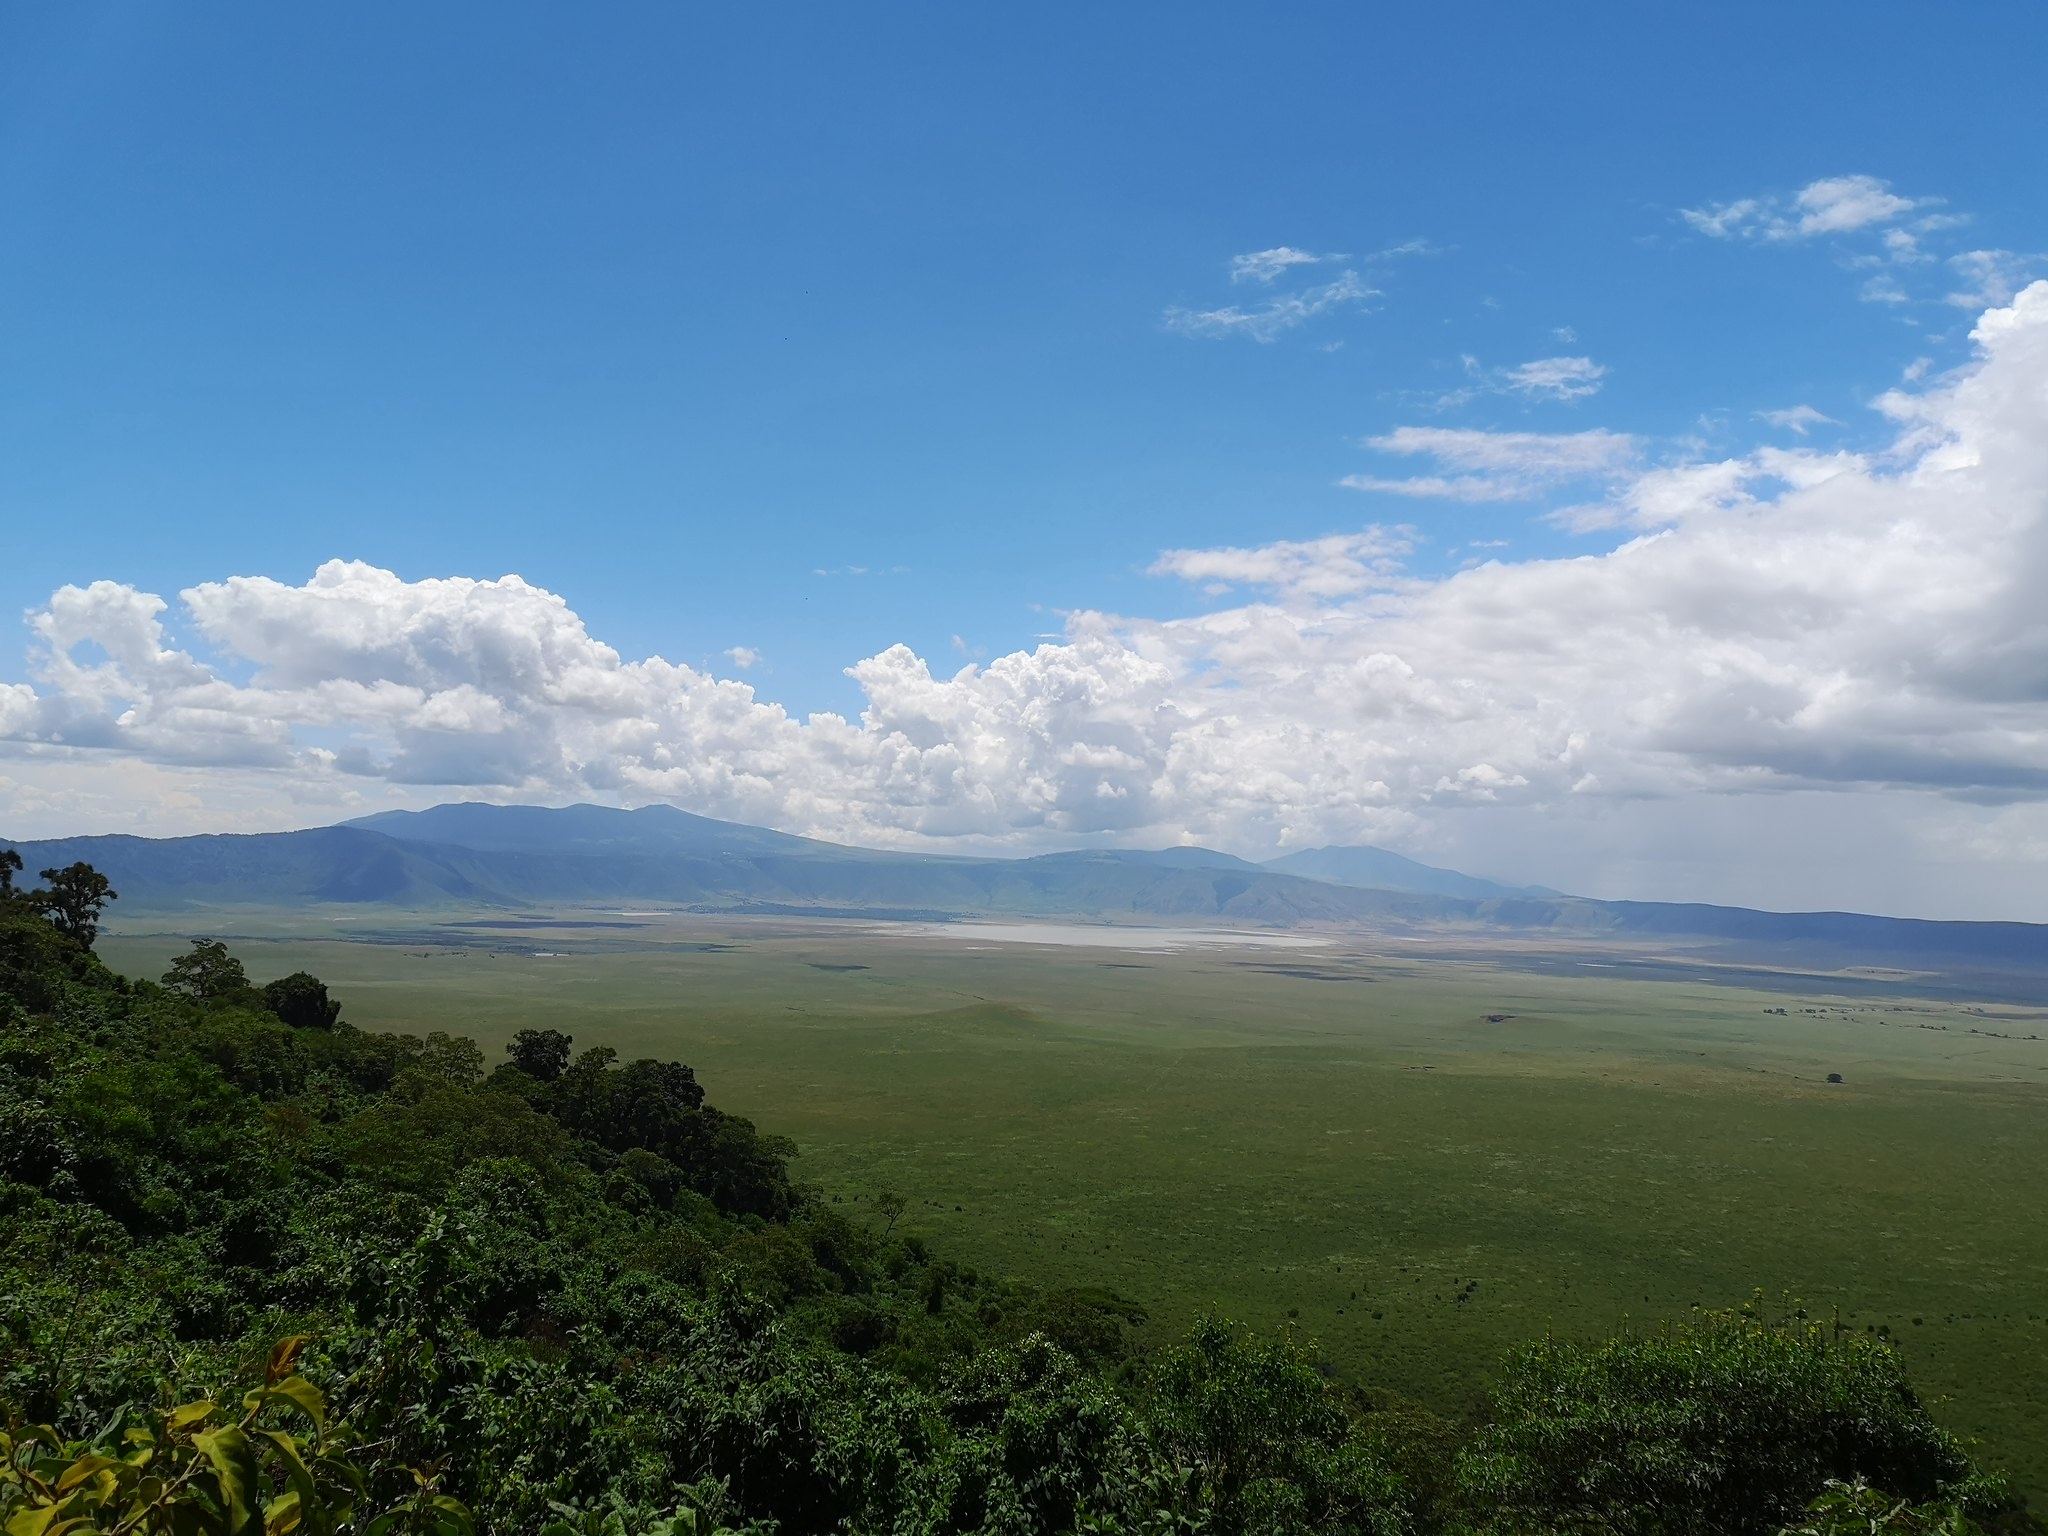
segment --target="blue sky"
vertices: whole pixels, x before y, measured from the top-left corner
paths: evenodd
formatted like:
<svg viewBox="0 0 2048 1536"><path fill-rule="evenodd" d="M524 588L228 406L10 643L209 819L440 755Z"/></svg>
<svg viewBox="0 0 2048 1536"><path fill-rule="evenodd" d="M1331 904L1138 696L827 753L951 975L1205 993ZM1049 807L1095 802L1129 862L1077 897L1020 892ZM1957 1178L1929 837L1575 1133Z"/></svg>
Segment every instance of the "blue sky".
<svg viewBox="0 0 2048 1536"><path fill-rule="evenodd" d="M1409 432L1626 436L1628 473L1784 448L1880 450L1899 434L1873 400L1969 363L1978 313L2011 297L2048 243L2041 160L2048 12L2035 4L1626 6L608 7L600 14L502 2L486 6L26 5L0 15L0 440L0 610L37 614L62 586L110 582L166 597L166 646L204 651L176 594L237 575L299 586L326 560L361 560L406 580L515 574L553 593L616 651L741 680L794 714L859 711L870 697L844 670L901 642L941 673L1069 634L1076 610L1171 624L1244 599L1155 568L1162 551L1259 548L1399 525L1404 576L1615 550L1645 524L1543 514L1614 494L1622 458L1575 480L1520 465L1521 489L1458 499L1344 484L1470 473L1475 463L1387 451ZM1178 832L1171 818L1112 826L1009 819L975 837ZM1354 830L1469 857L1411 796L1404 821ZM27 627L0 648L0 678L49 692ZM11 778L18 813L61 822L46 771ZM245 680L264 659L212 650L220 676ZM1752 895L1766 867L1715 889ZM1827 774L1783 788L1847 792Z"/></svg>

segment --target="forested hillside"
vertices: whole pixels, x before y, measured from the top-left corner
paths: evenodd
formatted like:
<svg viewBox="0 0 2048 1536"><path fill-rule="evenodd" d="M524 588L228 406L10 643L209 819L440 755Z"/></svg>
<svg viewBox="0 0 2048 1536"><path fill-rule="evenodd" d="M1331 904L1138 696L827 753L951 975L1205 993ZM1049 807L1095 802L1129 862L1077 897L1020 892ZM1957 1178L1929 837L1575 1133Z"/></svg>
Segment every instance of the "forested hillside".
<svg viewBox="0 0 2048 1536"><path fill-rule="evenodd" d="M71 1532L939 1533L1694 1532L2034 1529L1927 1414L1889 1343L1784 1309L1699 1314L1651 1335L1587 1343L1542 1339L1502 1362L1493 1398L1454 1423L1329 1372L1308 1338L1252 1336L1219 1317L1174 1342L1146 1343L1142 1300L980 1275L928 1249L898 1196L827 1196L792 1177L790 1144L714 1107L688 1066L584 1050L556 1030L524 1030L497 1063L464 1038L360 1032L316 977L251 978L224 945L197 940L158 982L117 977L92 952L111 889L86 865L48 870L32 892L0 851L0 1524L10 1536Z"/></svg>

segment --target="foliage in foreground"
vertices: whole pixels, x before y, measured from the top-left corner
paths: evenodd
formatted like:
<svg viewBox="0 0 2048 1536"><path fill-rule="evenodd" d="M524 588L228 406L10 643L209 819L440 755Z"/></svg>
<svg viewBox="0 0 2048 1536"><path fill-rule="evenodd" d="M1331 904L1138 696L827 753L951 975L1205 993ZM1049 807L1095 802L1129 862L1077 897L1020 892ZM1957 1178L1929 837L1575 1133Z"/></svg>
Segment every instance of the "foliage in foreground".
<svg viewBox="0 0 2048 1536"><path fill-rule="evenodd" d="M1047 1292L974 1274L896 1232L902 1202L881 1199L870 1222L790 1178L789 1145L711 1107L689 1067L583 1051L559 1031L525 1031L494 1070L471 1041L355 1031L317 979L302 973L257 987L223 944L199 940L158 985L115 978L91 954L104 885L70 870L63 901L0 891L0 1401L9 1405L0 1512L6 1536L71 1531L520 1532L564 1536L732 1532L1402 1533L1447 1530L1654 1532L1931 1531L2020 1518L1926 1415L1888 1346L1750 1310L1591 1347L1545 1340L1511 1357L1483 1422L1466 1428L1335 1381L1309 1345L1204 1320L1182 1343L1146 1354L1133 1342L1137 1308L1105 1292Z"/></svg>
<svg viewBox="0 0 2048 1536"><path fill-rule="evenodd" d="M1996 1507L1998 1490L1972 1475L1962 1448L1929 1420L1888 1343L1797 1316L1769 1323L1755 1304L1732 1313L1704 1312L1655 1336L1618 1338L1592 1348L1546 1340L1526 1346L1505 1362L1490 1421L1459 1464L1467 1503L1540 1528L1590 1520L1605 1528L1681 1533L1768 1532L1795 1517L1820 1489L1847 1478L1881 1476L1888 1491L1919 1502L1947 1493L1976 1507Z"/></svg>

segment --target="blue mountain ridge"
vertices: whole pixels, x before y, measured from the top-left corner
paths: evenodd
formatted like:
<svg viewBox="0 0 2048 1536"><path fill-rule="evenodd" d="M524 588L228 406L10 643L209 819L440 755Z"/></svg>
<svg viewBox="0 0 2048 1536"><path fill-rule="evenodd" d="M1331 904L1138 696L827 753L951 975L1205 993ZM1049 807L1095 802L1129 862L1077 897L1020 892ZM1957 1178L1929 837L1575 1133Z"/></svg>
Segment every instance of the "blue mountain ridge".
<svg viewBox="0 0 2048 1536"><path fill-rule="evenodd" d="M82 859L105 871L121 894L122 915L219 907L379 906L413 910L654 904L684 910L928 916L1019 915L1122 921L1215 918L1242 925L1355 924L1492 932L1715 938L1743 945L1748 954L1904 961L1931 956L2048 969L2048 925L1933 921L1850 913L1781 913L1697 904L1597 901L1491 882L1370 847L1312 849L1260 864L1206 848L1080 850L1017 858L959 856L850 847L656 806L630 810L584 805L554 808L465 802L291 832L154 838L120 835L16 842L29 872Z"/></svg>

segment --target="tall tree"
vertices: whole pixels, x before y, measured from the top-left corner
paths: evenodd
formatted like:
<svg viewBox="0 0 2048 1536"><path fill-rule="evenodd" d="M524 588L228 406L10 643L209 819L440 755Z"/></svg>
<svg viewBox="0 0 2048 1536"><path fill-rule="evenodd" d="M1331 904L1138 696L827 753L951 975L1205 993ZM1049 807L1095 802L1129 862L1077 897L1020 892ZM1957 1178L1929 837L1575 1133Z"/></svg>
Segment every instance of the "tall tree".
<svg viewBox="0 0 2048 1536"><path fill-rule="evenodd" d="M0 901L10 899L16 894L14 877L23 867L23 861L19 852L12 848L0 848Z"/></svg>
<svg viewBox="0 0 2048 1536"><path fill-rule="evenodd" d="M551 1082L562 1076L569 1064L573 1037L554 1029L529 1029L518 1030L506 1048L513 1066L542 1082Z"/></svg>
<svg viewBox="0 0 2048 1536"><path fill-rule="evenodd" d="M299 971L269 983L262 989L265 1001L277 1017L286 1024L301 1028L331 1029L339 1019L340 1002L331 998L324 983L309 973Z"/></svg>
<svg viewBox="0 0 2048 1536"><path fill-rule="evenodd" d="M193 939L188 953L175 958L161 980L164 986L198 1000L209 1000L230 997L247 990L249 986L247 975L240 961L231 956L223 942L217 940Z"/></svg>
<svg viewBox="0 0 2048 1536"><path fill-rule="evenodd" d="M81 861L60 869L45 869L39 873L48 886L31 893L30 898L58 930L88 949L94 944L99 928L99 920L107 904L119 898L108 879L91 865Z"/></svg>

